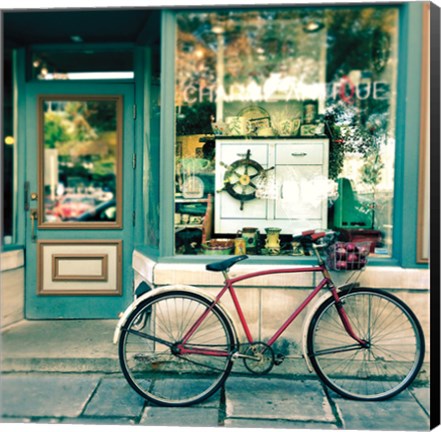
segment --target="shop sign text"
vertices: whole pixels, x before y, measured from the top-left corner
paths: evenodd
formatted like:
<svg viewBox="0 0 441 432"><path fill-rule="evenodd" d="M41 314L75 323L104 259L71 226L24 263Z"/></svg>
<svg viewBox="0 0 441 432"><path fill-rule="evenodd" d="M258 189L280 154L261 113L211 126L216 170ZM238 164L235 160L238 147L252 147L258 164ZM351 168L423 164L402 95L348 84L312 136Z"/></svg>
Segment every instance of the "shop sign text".
<svg viewBox="0 0 441 432"><path fill-rule="evenodd" d="M340 81L331 83L322 83L306 84L293 77L279 77L271 76L261 85L254 81L247 84L235 83L230 86L228 91L221 85L217 87L215 83L210 85L200 83L187 85L182 90L182 98L184 103L190 105L203 102L262 102L298 100L299 101L315 99L331 98L335 100L341 100L348 104L352 104L359 100L366 100L371 98L375 100L387 100L390 96L390 85L384 81L368 81L355 83L347 76L342 77Z"/></svg>

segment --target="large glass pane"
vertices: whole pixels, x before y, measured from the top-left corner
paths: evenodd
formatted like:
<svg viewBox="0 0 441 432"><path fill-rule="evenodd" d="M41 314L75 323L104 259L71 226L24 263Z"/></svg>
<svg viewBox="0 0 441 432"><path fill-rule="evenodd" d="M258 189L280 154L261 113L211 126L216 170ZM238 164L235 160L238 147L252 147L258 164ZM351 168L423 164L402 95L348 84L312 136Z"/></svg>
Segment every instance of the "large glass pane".
<svg viewBox="0 0 441 432"><path fill-rule="evenodd" d="M177 12L176 79L175 207L176 253L235 253L230 241L240 237L249 243L247 253L279 255L298 253L291 240L293 234L306 229L334 228L348 241L368 240L372 242L372 252L379 256L390 256L392 249L397 66L398 58L398 7L294 8ZM270 249L267 245L275 231L280 236Z"/></svg>
<svg viewBox="0 0 441 432"><path fill-rule="evenodd" d="M117 216L120 210L117 204L118 194L118 173L121 126L119 122L120 99L116 98L72 98L42 99L42 141L41 158L43 163L39 189L43 191L44 201L43 211L45 224L57 224L67 222L66 225L102 222L113 224L118 220Z"/></svg>

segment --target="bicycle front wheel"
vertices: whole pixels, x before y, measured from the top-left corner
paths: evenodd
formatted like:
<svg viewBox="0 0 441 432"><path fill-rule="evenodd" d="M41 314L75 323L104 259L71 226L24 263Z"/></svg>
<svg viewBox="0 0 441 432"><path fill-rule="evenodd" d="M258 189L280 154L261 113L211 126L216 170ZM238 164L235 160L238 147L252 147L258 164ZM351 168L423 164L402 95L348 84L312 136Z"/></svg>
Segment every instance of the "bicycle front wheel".
<svg viewBox="0 0 441 432"><path fill-rule="evenodd" d="M211 309L184 346L186 352L179 348L186 334L209 308L211 303L205 297L192 293L175 291L159 295L143 302L134 310L123 327L119 343L119 356L121 368L129 384L143 397L159 405L168 406L185 406L202 401L216 392L226 379L232 367L231 355L236 344L235 335L228 320L218 306Z"/></svg>
<svg viewBox="0 0 441 432"><path fill-rule="evenodd" d="M344 327L333 298L328 299L318 309L312 318L307 337L308 355L317 374L332 390L345 397L358 400L384 400L397 394L410 385L420 370L423 361L425 348L423 332L417 319L409 307L396 297L384 291L361 288L339 293L343 308L356 335L367 343L364 347L349 336Z"/></svg>

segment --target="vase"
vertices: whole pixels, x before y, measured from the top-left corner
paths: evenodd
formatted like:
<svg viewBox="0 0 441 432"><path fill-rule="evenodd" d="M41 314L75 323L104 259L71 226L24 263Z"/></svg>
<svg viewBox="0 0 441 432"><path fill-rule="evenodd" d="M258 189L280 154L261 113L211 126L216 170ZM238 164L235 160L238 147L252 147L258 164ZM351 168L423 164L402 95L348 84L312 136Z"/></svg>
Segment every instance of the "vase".
<svg viewBox="0 0 441 432"><path fill-rule="evenodd" d="M279 129L279 135L284 136L291 136L293 127L293 125L292 121L288 120L282 120L284 121L280 122Z"/></svg>
<svg viewBox="0 0 441 432"><path fill-rule="evenodd" d="M235 255L245 255L246 253L246 242L244 238L240 237L239 237L234 240L235 245L234 252Z"/></svg>
<svg viewBox="0 0 441 432"><path fill-rule="evenodd" d="M280 240L279 236L282 229L278 228L270 227L272 228L265 228L265 231L267 235L265 242L265 247L267 251L270 255L278 255L280 252Z"/></svg>

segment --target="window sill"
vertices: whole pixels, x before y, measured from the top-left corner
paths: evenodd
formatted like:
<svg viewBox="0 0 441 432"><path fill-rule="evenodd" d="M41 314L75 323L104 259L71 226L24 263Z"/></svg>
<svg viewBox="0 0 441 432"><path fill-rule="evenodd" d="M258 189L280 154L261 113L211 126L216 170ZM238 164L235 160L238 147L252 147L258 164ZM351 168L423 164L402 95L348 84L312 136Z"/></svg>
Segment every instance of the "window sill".
<svg viewBox="0 0 441 432"><path fill-rule="evenodd" d="M20 246L8 245L3 247L1 254L1 272L12 270L19 268L24 267L24 248Z"/></svg>
<svg viewBox="0 0 441 432"><path fill-rule="evenodd" d="M133 268L140 279L151 285L158 286L178 284L186 284L196 286L223 286L223 274L206 271L205 266L208 262L212 262L222 258L218 257L196 256L189 257L184 260L180 257L169 257L158 260L157 258L148 257L139 250L135 250L133 256ZM361 273L359 281L364 287L381 288L396 290L423 290L428 291L430 272L426 269L405 269L398 266L394 260L374 260L371 266ZM238 286L243 287L288 288L310 288L316 285L320 277L318 274L304 273L305 274L277 275L265 276L241 282ZM231 275L237 276L252 272L275 268L309 266L314 264L314 259L305 257L293 262L293 257L275 260L270 258L262 257L254 257L244 263L238 264L231 271ZM343 284L349 275L344 272L335 275L335 283Z"/></svg>

